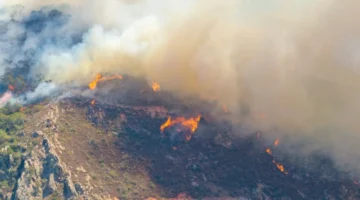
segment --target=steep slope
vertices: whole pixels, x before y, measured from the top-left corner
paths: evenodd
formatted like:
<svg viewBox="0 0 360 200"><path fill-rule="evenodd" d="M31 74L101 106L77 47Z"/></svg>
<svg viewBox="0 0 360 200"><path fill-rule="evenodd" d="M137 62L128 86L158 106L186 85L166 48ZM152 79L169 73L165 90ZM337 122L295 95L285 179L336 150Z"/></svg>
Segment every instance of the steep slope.
<svg viewBox="0 0 360 200"><path fill-rule="evenodd" d="M255 136L234 141L224 130L225 126L213 125L201 117L199 128L190 141L186 141L179 132L168 131L161 134L159 128L173 112L168 108L150 105L138 106L101 104L101 102L91 103L91 99L81 98L70 98L57 103L47 103L37 112L28 112L24 129L18 137L26 147L13 175L17 179L13 189L7 195L3 195L2 199L145 199L149 197L157 199L188 199L229 199L233 198L256 199L358 199L358 186L335 170L330 163L323 162L321 171L314 171L294 165L284 157L286 173L282 173L273 162L273 157L265 152L260 140ZM327 172L331 177L324 177Z"/></svg>

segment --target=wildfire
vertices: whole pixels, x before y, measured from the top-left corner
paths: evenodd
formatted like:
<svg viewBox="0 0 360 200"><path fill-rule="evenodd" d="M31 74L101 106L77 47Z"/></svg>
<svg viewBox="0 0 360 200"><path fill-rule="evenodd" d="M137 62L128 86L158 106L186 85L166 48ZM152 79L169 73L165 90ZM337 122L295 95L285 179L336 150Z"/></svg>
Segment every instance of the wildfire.
<svg viewBox="0 0 360 200"><path fill-rule="evenodd" d="M272 162L274 163L279 170L280 171L285 174L288 174L288 172L286 172L284 166L282 164L278 163L274 160Z"/></svg>
<svg viewBox="0 0 360 200"><path fill-rule="evenodd" d="M154 92L160 91L161 88L159 83L153 81L151 86Z"/></svg>
<svg viewBox="0 0 360 200"><path fill-rule="evenodd" d="M91 103L91 105L94 105L96 101L94 100L92 100Z"/></svg>
<svg viewBox="0 0 360 200"><path fill-rule="evenodd" d="M93 90L97 87L98 82L99 82L115 79L123 79L123 77L119 75L115 75L110 77L104 77L100 74L97 74L94 80L91 81L88 86L89 86L90 89Z"/></svg>
<svg viewBox="0 0 360 200"><path fill-rule="evenodd" d="M199 115L196 117L194 117L187 119L183 117L181 117L173 119L170 117L168 117L167 121L160 126L160 129L162 133L165 129L170 127L176 124L180 124L185 127L189 129L191 132L192 135L196 130L198 128L198 124L200 120L201 116ZM186 140L190 140L191 139L191 135L187 136L186 135Z"/></svg>
<svg viewBox="0 0 360 200"><path fill-rule="evenodd" d="M286 173L284 166L282 164L278 163L274 160L272 160L273 164L277 165L276 166L282 173L287 174L289 173L287 171ZM268 148L264 151L266 151L266 153L270 155L271 156L272 156L272 152L271 148ZM280 140L278 139L276 139L274 143L274 145L275 147L279 145Z"/></svg>
<svg viewBox="0 0 360 200"><path fill-rule="evenodd" d="M8 89L12 91L13 90L16 88L12 85L8 85Z"/></svg>
<svg viewBox="0 0 360 200"><path fill-rule="evenodd" d="M284 173L286 173L283 165L278 163L276 165L279 170Z"/></svg>
<svg viewBox="0 0 360 200"><path fill-rule="evenodd" d="M274 145L275 147L279 145L280 140L278 139L276 139L274 143Z"/></svg>
<svg viewBox="0 0 360 200"><path fill-rule="evenodd" d="M266 152L270 155L272 155L272 152L270 148L269 148L265 150L267 151Z"/></svg>

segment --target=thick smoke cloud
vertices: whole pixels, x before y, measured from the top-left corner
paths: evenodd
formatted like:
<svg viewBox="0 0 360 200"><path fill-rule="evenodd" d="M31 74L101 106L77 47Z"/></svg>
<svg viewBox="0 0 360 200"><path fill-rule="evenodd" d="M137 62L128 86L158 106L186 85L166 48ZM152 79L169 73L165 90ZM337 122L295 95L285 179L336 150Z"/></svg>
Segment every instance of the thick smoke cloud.
<svg viewBox="0 0 360 200"><path fill-rule="evenodd" d="M0 57L2 61L0 71L3 75L8 68L22 68L29 80L40 73L59 87L71 83L85 85L98 73L119 73L143 77L150 82L154 80L160 83L163 89L181 95L189 95L218 102L219 106L226 105L232 113L231 120L255 131L262 131L271 138L279 137L290 146L302 142L303 148L294 149L299 153L324 152L329 155L344 169L360 172L360 122L360 106L359 41L360 23L356 20L360 17L356 9L360 6L357 0L348 0L289 1L281 0L230 0L226 1L204 0L150 0L126 1L106 0L46 1L35 0L31 1L14 1L3 3ZM23 6L14 7L15 3Z"/></svg>

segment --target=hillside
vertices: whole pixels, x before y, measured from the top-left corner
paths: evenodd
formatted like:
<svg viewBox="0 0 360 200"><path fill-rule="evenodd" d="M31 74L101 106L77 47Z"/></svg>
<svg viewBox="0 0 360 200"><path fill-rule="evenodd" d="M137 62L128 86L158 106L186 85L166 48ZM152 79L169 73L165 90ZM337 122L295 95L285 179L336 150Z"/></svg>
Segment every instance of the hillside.
<svg viewBox="0 0 360 200"><path fill-rule="evenodd" d="M315 171L309 167L296 165L283 156L282 161L284 165L277 165L272 153L267 152L259 134L240 139L233 138L228 134L231 127L223 122L215 122L206 117L201 117L198 128L189 140L183 134L187 132L179 126L161 133L160 126L167 120L168 116L181 116L190 111L187 105L180 109L169 105L160 106L155 103L132 101L133 105L125 104L108 104L83 97L74 97L56 102L47 102L16 110L23 115L25 120L22 128L12 135L16 140L2 143L1 161L1 199L144 199L148 198L159 199L317 199L359 199L357 184L333 168L331 163L322 158L318 160L318 167ZM283 166L283 173L278 166Z"/></svg>

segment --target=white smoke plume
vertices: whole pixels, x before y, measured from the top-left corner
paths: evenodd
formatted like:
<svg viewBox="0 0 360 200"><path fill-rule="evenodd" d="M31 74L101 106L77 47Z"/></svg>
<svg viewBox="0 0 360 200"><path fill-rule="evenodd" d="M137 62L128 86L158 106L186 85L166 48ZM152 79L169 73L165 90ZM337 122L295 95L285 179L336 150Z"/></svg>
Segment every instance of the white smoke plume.
<svg viewBox="0 0 360 200"><path fill-rule="evenodd" d="M12 97L12 93L9 91L5 92L0 98L0 107L3 107Z"/></svg>
<svg viewBox="0 0 360 200"><path fill-rule="evenodd" d="M0 58L15 60L22 60L29 55L25 53L32 49L29 77L41 73L48 79L59 85L70 82L86 85L98 73L117 73L143 77L150 82L155 80L160 83L162 89L182 95L192 95L206 100L217 101L220 105L225 105L233 112L232 121L238 122L255 131L260 130L271 138L278 137L289 142L289 146L301 142L305 143L304 148L295 150L304 153L319 151L329 154L343 169L360 172L360 123L360 97L359 40L360 24L357 9L360 5L358 0L321 0L315 1L293 0L230 0L224 1L206 0L134 0L122 1L118 0L34 1L17 0L2 2L3 11L1 19L5 21L15 17L21 22L31 18L31 11L41 9L44 5L48 9L57 9L64 15L54 19L47 15L48 22L35 22L30 25L20 23L7 26L4 39L1 44L9 46L21 38L23 42L17 47L1 51ZM22 12L16 15L12 6L16 4L23 5ZM0 72L5 72L5 68L17 67L4 64L0 68ZM40 29L36 23L42 24Z"/></svg>

